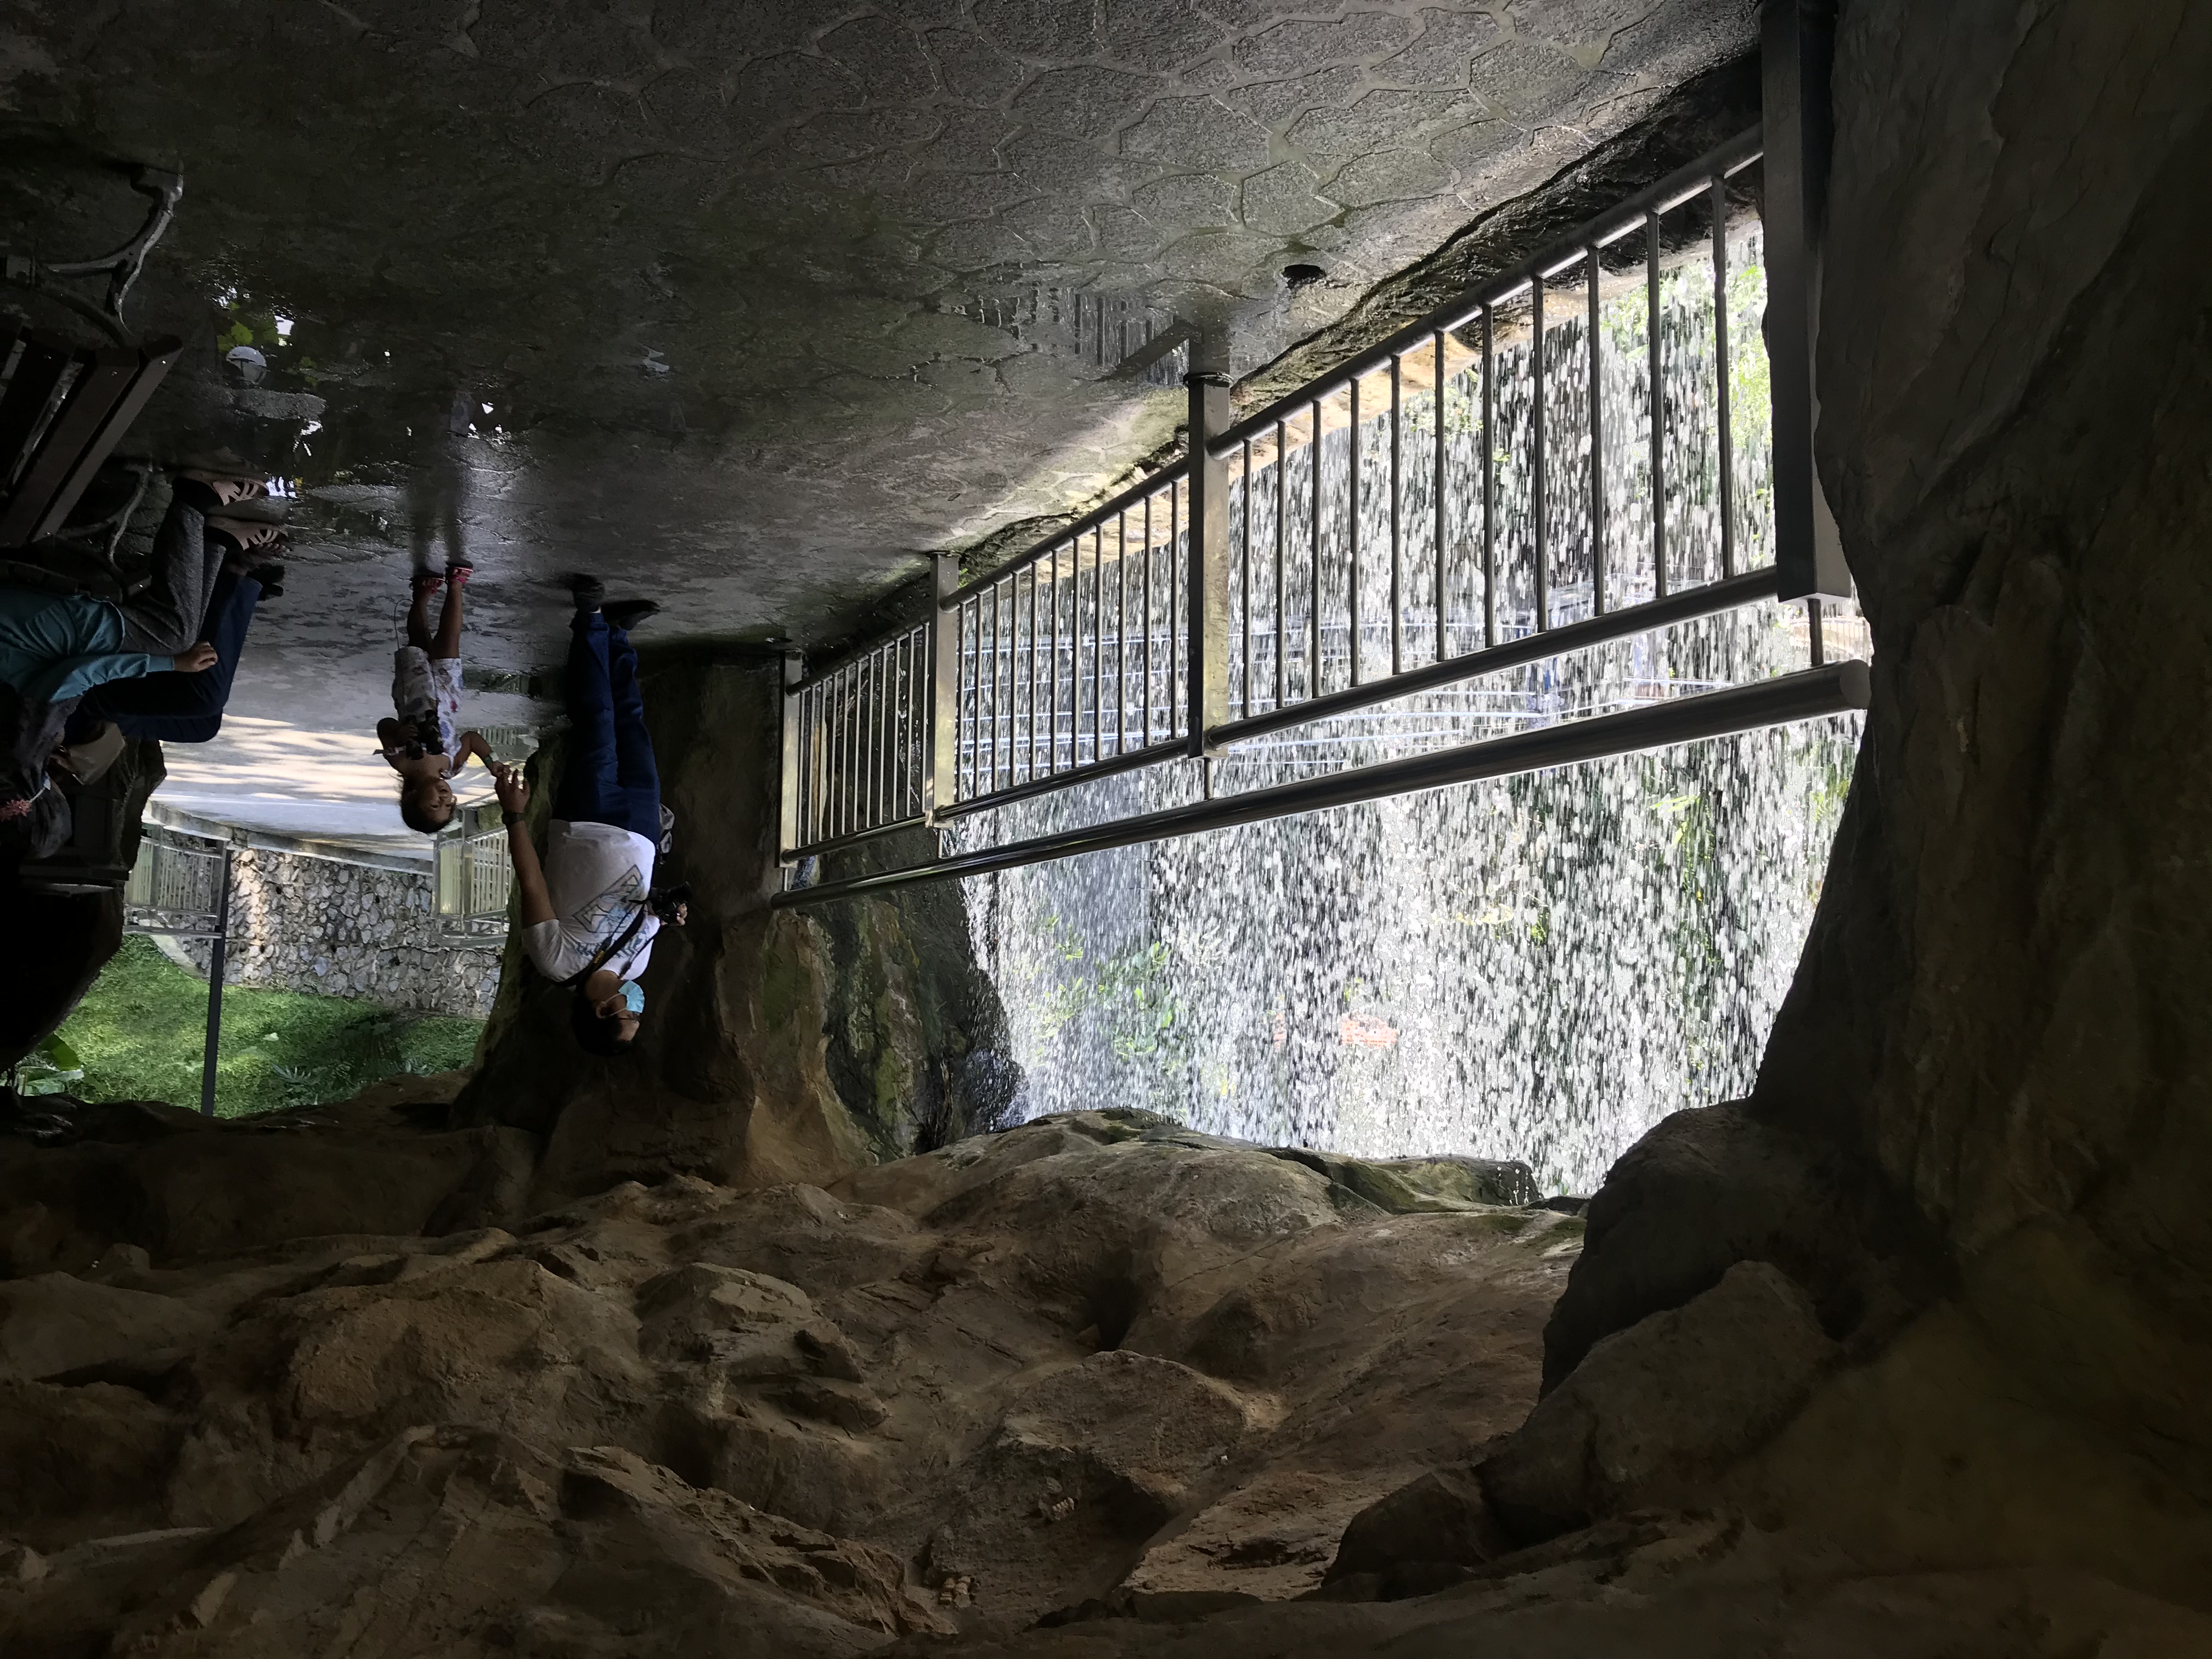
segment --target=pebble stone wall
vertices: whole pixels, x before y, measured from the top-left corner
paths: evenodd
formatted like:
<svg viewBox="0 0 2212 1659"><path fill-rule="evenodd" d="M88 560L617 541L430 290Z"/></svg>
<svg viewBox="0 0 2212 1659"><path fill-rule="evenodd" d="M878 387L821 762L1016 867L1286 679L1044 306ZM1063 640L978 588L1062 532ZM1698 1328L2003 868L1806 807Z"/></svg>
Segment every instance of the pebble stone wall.
<svg viewBox="0 0 2212 1659"><path fill-rule="evenodd" d="M241 849L234 860L226 982L229 985L290 990L368 1000L396 1009L480 1018L489 1015L498 979L500 951L440 948L429 874L374 868L273 850ZM183 941L184 951L204 976L212 946L209 941Z"/></svg>

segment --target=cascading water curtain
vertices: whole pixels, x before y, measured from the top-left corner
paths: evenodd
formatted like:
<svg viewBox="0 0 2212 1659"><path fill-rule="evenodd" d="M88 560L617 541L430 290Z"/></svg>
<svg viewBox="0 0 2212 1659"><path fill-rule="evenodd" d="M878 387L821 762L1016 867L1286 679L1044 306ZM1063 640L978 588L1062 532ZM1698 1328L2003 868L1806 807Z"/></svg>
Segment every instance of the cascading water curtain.
<svg viewBox="0 0 2212 1659"><path fill-rule="evenodd" d="M1010 871L969 884L979 950L1006 1004L1025 1116L1109 1103L1149 1107L1209 1132L1372 1156L1447 1152L1526 1159L1547 1190L1589 1191L1616 1157L1664 1115L1746 1092L1801 949L1856 753L1860 720L1851 715ZM1587 290L1547 295L1543 347L1549 614L1553 626L1590 614L1595 548L1605 551L1611 607L1653 596L1652 513L1662 512L1671 590L1721 574L1717 307L1710 264L1685 259L1667 268L1659 320L1668 488L1655 503L1647 463L1651 358L1642 286L1599 307L1604 498L1593 535ZM1355 649L1369 681L1435 657L1434 551L1413 553L1395 574L1407 601L1392 640L1388 422L1360 410L1359 617L1351 613L1352 428L1321 422L1322 512L1310 511L1315 448L1303 434L1249 480L1251 544L1272 548L1279 512L1288 549L1279 616L1274 578L1232 580L1231 716L1272 708L1278 679L1291 699L1347 684ZM1809 647L1803 607L1763 605L1288 730L1216 763L1218 794L1802 668ZM1401 445L1433 445L1440 417L1448 454L1443 537L1420 465L1399 496L1404 549L1446 548L1444 635L1454 655L1535 627L1533 345L1527 318L1501 320L1488 389L1477 360L1448 380L1443 404L1408 404ZM1729 238L1729 455L1735 568L1772 560L1761 246L1755 225ZM1176 763L1018 804L963 823L961 845L984 845L1194 799L1196 764ZM1481 581L1481 409L1493 404L1495 620ZM1243 536L1245 481L1233 466L1231 521Z"/></svg>

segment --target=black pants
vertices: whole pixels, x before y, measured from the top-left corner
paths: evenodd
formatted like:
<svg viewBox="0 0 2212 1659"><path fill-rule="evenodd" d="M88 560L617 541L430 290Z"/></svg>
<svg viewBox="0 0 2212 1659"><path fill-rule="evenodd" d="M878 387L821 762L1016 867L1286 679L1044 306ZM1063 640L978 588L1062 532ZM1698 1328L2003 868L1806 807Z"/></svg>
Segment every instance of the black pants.
<svg viewBox="0 0 2212 1659"><path fill-rule="evenodd" d="M141 678L106 682L88 692L70 722L70 741L82 741L100 720L112 720L127 738L174 743L206 743L217 734L262 586L255 580L223 572L216 577L203 636L217 650L217 664L203 672L159 672Z"/></svg>
<svg viewBox="0 0 2212 1659"><path fill-rule="evenodd" d="M179 479L175 484L170 506L154 539L151 581L141 593L118 604L125 623L120 651L171 656L184 653L202 638L201 631L228 548L224 538L206 534L205 516L218 503L212 489L195 481Z"/></svg>

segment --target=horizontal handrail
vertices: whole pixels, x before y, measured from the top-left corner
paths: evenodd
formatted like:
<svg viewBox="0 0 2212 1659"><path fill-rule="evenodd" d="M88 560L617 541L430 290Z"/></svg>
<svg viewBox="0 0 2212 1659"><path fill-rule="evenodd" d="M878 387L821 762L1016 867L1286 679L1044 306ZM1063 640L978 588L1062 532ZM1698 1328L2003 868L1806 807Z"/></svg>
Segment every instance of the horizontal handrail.
<svg viewBox="0 0 2212 1659"><path fill-rule="evenodd" d="M1761 157L1762 129L1755 125L1640 192L1607 210L1534 256L1436 307L1332 369L1233 424L1208 443L1208 453L1219 459L1296 410L1331 395L1404 354L1407 348L1441 331L1449 332L1478 318L1484 308L1514 296L1537 278L1548 278L1584 259L1590 247L1604 247L1643 227L1651 214L1666 212L1696 197L1715 177L1730 177Z"/></svg>
<svg viewBox="0 0 2212 1659"><path fill-rule="evenodd" d="M1189 471L1189 459L1186 457L1151 473L1074 522L1072 526L1034 544L1029 550L986 574L972 580L939 601L939 609L949 611L1013 576L1048 553L1082 537Z"/></svg>
<svg viewBox="0 0 2212 1659"><path fill-rule="evenodd" d="M843 653L833 663L781 688L784 696L792 697L812 690L852 666L901 641L928 625L926 619L905 623L871 639L868 643Z"/></svg>
<svg viewBox="0 0 2212 1659"><path fill-rule="evenodd" d="M1382 703L1463 680L1595 647L1654 629L1678 624L1773 597L1778 585L1778 572L1769 565L1638 605L1525 635L1511 641L1233 720L1207 729L1207 747L1222 746Z"/></svg>
<svg viewBox="0 0 2212 1659"><path fill-rule="evenodd" d="M771 908L789 908L873 895L925 882L975 876L1081 854L1168 839L1468 781L1510 775L1864 708L1871 698L1869 665L1852 660L1644 708L1577 720L1392 762L1346 769L1327 777L1263 788L965 854L924 865L778 893L769 899Z"/></svg>

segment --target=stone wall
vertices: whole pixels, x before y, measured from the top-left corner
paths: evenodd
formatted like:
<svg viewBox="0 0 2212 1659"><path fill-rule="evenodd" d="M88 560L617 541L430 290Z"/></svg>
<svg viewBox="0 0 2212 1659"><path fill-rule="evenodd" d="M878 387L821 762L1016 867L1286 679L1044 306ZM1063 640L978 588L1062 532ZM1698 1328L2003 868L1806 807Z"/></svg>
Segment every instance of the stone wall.
<svg viewBox="0 0 2212 1659"><path fill-rule="evenodd" d="M488 1016L499 981L500 952L488 950L453 951L439 946L429 873L378 868L258 848L234 855L226 978L228 984L366 1000L392 1008L477 1018ZM211 945L194 939L179 946L196 972L205 975Z"/></svg>

